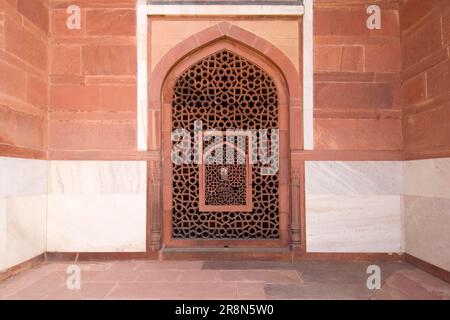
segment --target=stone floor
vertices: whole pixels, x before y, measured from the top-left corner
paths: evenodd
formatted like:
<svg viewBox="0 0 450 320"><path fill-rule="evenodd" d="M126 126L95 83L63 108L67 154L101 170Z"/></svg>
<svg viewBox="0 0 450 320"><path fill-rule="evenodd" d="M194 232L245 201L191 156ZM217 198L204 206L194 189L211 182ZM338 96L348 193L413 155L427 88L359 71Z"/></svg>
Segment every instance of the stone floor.
<svg viewBox="0 0 450 320"><path fill-rule="evenodd" d="M450 285L405 263L397 262L384 262L374 263L352 262L306 261L291 263L260 262L182 261L166 261L160 262L139 261L99 262L77 263L81 270L81 290L70 290L65 286L68 276L66 272L71 263L46 263L0 283L0 299L259 299L446 299L450 299ZM382 290L369 290L366 285L367 277L366 269L371 264L376 264L381 268L382 282Z"/></svg>

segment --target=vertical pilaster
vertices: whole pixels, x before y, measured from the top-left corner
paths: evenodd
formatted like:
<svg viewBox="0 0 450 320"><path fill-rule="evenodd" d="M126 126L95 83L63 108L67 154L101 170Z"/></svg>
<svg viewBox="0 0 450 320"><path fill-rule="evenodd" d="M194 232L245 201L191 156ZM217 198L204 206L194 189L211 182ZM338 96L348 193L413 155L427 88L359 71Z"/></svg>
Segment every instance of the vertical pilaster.
<svg viewBox="0 0 450 320"><path fill-rule="evenodd" d="M147 245L147 251L158 251L161 246L161 234L162 236L161 228L162 224L161 219L161 177L160 160L152 160L148 162L148 208L148 213L149 217L148 221L150 224L150 234L148 234Z"/></svg>
<svg viewBox="0 0 450 320"><path fill-rule="evenodd" d="M291 190L292 194L291 199L291 221L290 225L291 241L291 247L293 251L297 251L301 249L302 245L301 222L301 208L302 204L301 197L302 188L301 187L303 172L302 173L303 168L299 163L293 162L291 169Z"/></svg>

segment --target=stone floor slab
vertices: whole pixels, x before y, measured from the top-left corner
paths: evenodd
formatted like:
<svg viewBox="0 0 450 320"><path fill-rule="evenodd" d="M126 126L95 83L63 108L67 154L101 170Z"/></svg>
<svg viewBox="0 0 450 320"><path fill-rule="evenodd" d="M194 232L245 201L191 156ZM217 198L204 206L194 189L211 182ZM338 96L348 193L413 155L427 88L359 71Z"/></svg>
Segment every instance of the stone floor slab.
<svg viewBox="0 0 450 320"><path fill-rule="evenodd" d="M185 283L181 282L177 283L125 283L117 285L106 297L108 299L123 299L156 300L165 299L188 300L192 299L209 300L236 299L237 297L237 289L234 284L214 283Z"/></svg>
<svg viewBox="0 0 450 320"><path fill-rule="evenodd" d="M382 262L300 261L292 263L281 262L247 261L109 261L105 262L47 262L4 281L0 283L0 299L66 299L73 300L100 299L193 299L208 300L231 299L253 299L257 300L272 299L415 299L450 299L450 285L434 277L403 262ZM375 264L381 268L382 288L374 291L366 288L367 266ZM68 278L67 267L77 265L81 271L81 290L69 290L65 284Z"/></svg>
<svg viewBox="0 0 450 320"><path fill-rule="evenodd" d="M227 270L221 272L220 276L223 281L246 282L252 282L275 283L297 283L302 281L299 275L296 271L292 270Z"/></svg>

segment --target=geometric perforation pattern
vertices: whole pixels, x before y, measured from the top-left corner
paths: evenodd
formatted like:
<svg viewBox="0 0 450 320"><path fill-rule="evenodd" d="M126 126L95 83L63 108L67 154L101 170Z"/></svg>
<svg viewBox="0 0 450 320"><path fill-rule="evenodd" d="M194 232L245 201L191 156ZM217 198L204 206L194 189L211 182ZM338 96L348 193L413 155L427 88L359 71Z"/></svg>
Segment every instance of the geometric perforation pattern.
<svg viewBox="0 0 450 320"><path fill-rule="evenodd" d="M217 205L221 206L238 205L246 205L246 168L245 164L227 164L221 165L215 164L205 165L206 172L205 179L206 190L205 199L206 205Z"/></svg>
<svg viewBox="0 0 450 320"><path fill-rule="evenodd" d="M203 59L186 70L176 81L172 103L172 129L185 129L191 132L192 146L194 142L194 122L201 119L204 130L215 130L224 131L228 129L244 130L253 129L278 129L278 96L274 81L264 70L246 59L235 54L228 50L222 50ZM172 238L180 239L279 239L279 175L261 175L261 167L259 163L252 164L251 181L253 208L251 212L199 212L199 175L200 165L194 164L173 164L172 199L173 203L172 220ZM220 167L206 167L210 174L205 178L215 180L210 182L225 193L214 198L208 196L205 201L231 204L230 195L237 194L240 187L245 186L245 172L239 172L245 169L245 165L228 165L227 173L233 177L232 189L220 183ZM234 198L235 204L242 204L246 196Z"/></svg>

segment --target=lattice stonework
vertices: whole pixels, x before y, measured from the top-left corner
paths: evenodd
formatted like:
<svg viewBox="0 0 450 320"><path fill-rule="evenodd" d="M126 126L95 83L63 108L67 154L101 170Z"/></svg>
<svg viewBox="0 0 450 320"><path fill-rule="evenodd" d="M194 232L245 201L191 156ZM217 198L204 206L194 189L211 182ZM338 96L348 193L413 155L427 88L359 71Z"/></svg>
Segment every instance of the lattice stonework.
<svg viewBox="0 0 450 320"><path fill-rule="evenodd" d="M193 164L173 165L173 189L172 238L178 239L279 239L279 202L278 175L261 175L261 163L252 164L252 170L248 170L248 164L203 165ZM224 50L205 58L184 72L177 81L174 90L172 109L173 129L185 129L191 132L192 145L194 142L194 121L202 120L204 130L224 131L228 129L244 130L255 129L278 129L278 96L274 82L269 75L260 68L247 60L227 50ZM251 188L251 211L206 211L200 210L200 176L204 185L205 205L247 205L245 188ZM245 185L248 172L251 176L250 185Z"/></svg>
<svg viewBox="0 0 450 320"><path fill-rule="evenodd" d="M220 165L215 164L211 165L206 165L205 183L206 187L205 194L206 199L205 200L206 205L228 206L245 205L246 203L246 193L247 195L246 186L246 166L237 164L225 165Z"/></svg>
<svg viewBox="0 0 450 320"><path fill-rule="evenodd" d="M249 212L253 210L252 187L252 167L250 163L250 149L251 135L239 134L236 132L228 132L230 136L226 137L227 132L221 132L226 141L209 141L205 140L202 133L199 134L199 141L202 141L200 151L204 159L199 168L199 212L217 211L230 212ZM213 161L208 161L208 157L213 156L215 160L218 154L224 161L218 164ZM240 144L237 139L241 140Z"/></svg>

